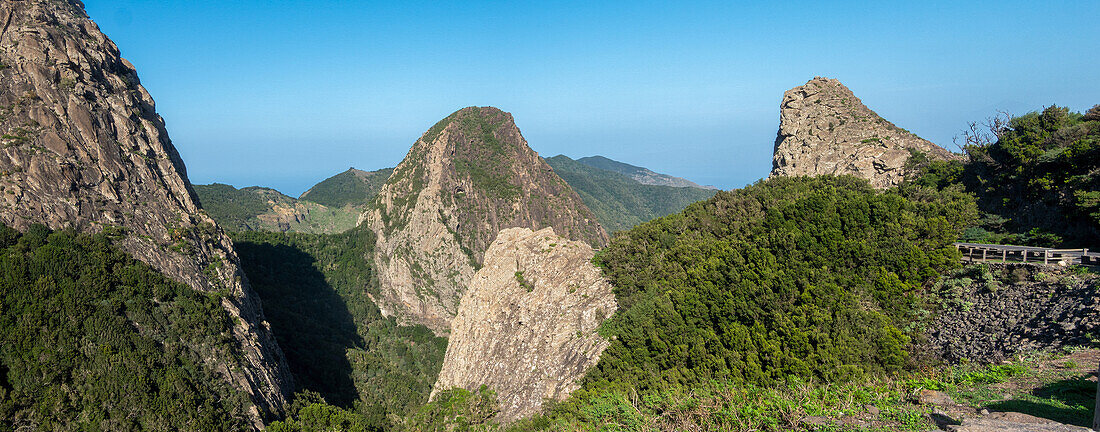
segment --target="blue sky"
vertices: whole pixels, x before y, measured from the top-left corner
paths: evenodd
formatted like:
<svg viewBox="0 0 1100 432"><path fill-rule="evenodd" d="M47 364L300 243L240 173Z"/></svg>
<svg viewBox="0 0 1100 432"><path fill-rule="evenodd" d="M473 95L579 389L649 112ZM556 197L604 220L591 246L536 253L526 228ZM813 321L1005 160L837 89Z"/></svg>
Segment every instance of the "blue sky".
<svg viewBox="0 0 1100 432"><path fill-rule="evenodd" d="M466 106L495 106L512 113L532 148L547 157L563 153L575 158L597 154L724 188L740 187L768 175L782 93L818 75L840 79L882 117L950 149L953 137L970 122L1004 110L1018 115L1053 103L1080 111L1100 102L1100 38L1095 37L1100 2L1022 1L825 2L647 2L336 1L240 0L234 1L84 0L89 14L137 68L187 165L191 182L271 186L295 196L319 180L349 168L374 169L396 165L423 131L453 111Z"/></svg>

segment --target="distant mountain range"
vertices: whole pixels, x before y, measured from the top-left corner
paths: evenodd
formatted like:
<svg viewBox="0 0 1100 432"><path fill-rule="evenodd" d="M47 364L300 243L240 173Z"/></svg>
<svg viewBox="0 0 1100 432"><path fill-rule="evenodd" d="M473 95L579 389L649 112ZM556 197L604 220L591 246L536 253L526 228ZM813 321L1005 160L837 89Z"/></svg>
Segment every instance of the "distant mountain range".
<svg viewBox="0 0 1100 432"><path fill-rule="evenodd" d="M668 186L675 187L686 187L708 189L718 189L713 186L702 186L689 180L679 177L654 172L644 167L640 167L617 161L598 155L577 159L576 162L604 170L616 172L627 176L639 183L646 185Z"/></svg>
<svg viewBox="0 0 1100 432"><path fill-rule="evenodd" d="M356 226L357 219L394 171L390 168L368 171L350 169L319 182L296 199L270 188L255 186L238 189L226 184L193 185L204 210L221 225L232 231L255 231L333 233L343 232ZM701 186L689 180L660 173L600 156L585 157L575 160L563 155L545 159L555 172L577 192L607 232L611 233L627 229L646 221L680 211L690 203L711 197L718 190L710 186Z"/></svg>
<svg viewBox="0 0 1100 432"><path fill-rule="evenodd" d="M608 232L612 233L625 230L644 222L683 210L688 204L712 197L718 190L703 188L688 180L659 173L599 156L588 157L574 160L562 154L545 160L576 191ZM696 186L673 186L669 184L690 184ZM648 183L638 179L645 179Z"/></svg>

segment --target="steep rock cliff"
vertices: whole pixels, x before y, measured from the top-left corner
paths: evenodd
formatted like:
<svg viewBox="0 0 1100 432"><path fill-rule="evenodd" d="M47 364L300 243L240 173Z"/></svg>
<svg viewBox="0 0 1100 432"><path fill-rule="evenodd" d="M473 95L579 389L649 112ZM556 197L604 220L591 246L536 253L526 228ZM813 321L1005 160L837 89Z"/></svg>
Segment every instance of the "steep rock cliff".
<svg viewBox="0 0 1100 432"><path fill-rule="evenodd" d="M846 87L835 79L816 77L803 85L785 92L781 107L781 121L774 152L772 176L854 175L869 180L873 186L880 189L894 186L905 178L905 165L913 150L923 152L933 159L947 159L955 157L952 153L889 122L868 108Z"/></svg>
<svg viewBox="0 0 1100 432"><path fill-rule="evenodd" d="M616 310L617 304L610 284L602 278L600 270L590 263L594 251L589 245L557 236L551 227L534 232L524 227L502 230L486 253L484 266L475 274L452 324L451 335L441 371L432 395L449 388L460 387L473 390L485 385L497 392L500 409L499 419L506 422L531 415L539 410L544 399L562 400L579 387L578 382L595 363L609 342L595 332L601 322Z"/></svg>
<svg viewBox="0 0 1100 432"><path fill-rule="evenodd" d="M459 300L482 260L485 251L501 229L513 227L543 228L552 227L565 237L598 246L606 244L608 236L578 195L529 147L509 114L492 107L469 107L458 111L436 124L418 140L384 185L367 212L359 218L377 233L378 243L375 251L382 296L376 300L383 314L395 316L403 323L424 324L439 334L445 334L457 310Z"/></svg>
<svg viewBox="0 0 1100 432"><path fill-rule="evenodd" d="M37 222L55 229L68 228L94 233L109 229L126 233L118 243L124 250L170 277L201 291L220 294L224 308L236 321L234 336L241 350L239 359L210 356L209 364L253 399L253 422L261 427L260 418L282 410L292 386L283 355L271 334L258 301L243 278L231 241L197 206L182 161L170 141L151 97L139 83L134 67L120 56L119 50L86 15L79 1L28 0L0 2L0 221L21 230Z"/></svg>

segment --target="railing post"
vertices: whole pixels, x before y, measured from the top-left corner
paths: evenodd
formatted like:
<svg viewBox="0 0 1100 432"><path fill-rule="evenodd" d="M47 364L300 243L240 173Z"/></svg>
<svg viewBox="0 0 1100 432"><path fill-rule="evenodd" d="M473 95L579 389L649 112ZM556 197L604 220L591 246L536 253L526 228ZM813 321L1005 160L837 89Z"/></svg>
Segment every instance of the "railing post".
<svg viewBox="0 0 1100 432"><path fill-rule="evenodd" d="M1007 261L1007 249L1002 249L1002 263L1006 263Z"/></svg>
<svg viewBox="0 0 1100 432"><path fill-rule="evenodd" d="M983 248L982 251L982 259L983 263L985 261L987 257L987 253L988 249Z"/></svg>
<svg viewBox="0 0 1100 432"><path fill-rule="evenodd" d="M1044 265L1049 264L1050 251L1049 249L1044 251Z"/></svg>
<svg viewBox="0 0 1100 432"><path fill-rule="evenodd" d="M1096 400L1096 404L1094 417L1093 424L1093 430L1100 431L1100 380L1098 380L1097 389ZM1100 367L1098 367L1098 376L1100 376Z"/></svg>

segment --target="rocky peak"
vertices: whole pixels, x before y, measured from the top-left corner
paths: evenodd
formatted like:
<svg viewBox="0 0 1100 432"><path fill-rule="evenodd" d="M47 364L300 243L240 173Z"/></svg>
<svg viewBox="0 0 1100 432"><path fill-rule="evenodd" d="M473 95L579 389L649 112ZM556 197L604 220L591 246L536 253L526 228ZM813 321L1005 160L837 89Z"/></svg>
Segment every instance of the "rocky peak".
<svg viewBox="0 0 1100 432"><path fill-rule="evenodd" d="M835 79L816 77L803 85L785 92L781 107L781 124L775 144L772 176L853 175L868 179L875 188L886 188L896 185L904 179L906 163L912 151L925 152L931 159L948 159L956 157L952 153L889 122L868 108L846 87Z"/></svg>
<svg viewBox="0 0 1100 432"><path fill-rule="evenodd" d="M490 107L468 107L455 112L429 129L412 147L404 160L395 169L360 221L368 224L378 235L377 259L383 299L376 299L385 314L397 316L404 323L424 323L441 335L445 333L467 283L481 264L485 251L501 229L515 227L538 229L552 227L564 237L598 246L606 244L608 236L578 195L528 146L509 113Z"/></svg>
<svg viewBox="0 0 1100 432"><path fill-rule="evenodd" d="M122 235L118 243L123 249L172 278L201 291L221 293L226 311L239 322L234 331L244 357L240 364L212 365L252 398L256 425L263 414L280 412L292 387L283 356L264 320L258 300L244 280L233 245L210 218L198 209L181 159L170 140L150 94L141 85L133 66L121 57L118 49L89 18L78 1L27 0L0 2L0 170L0 222L22 230L37 222L55 229L70 228L85 232L100 232L107 229Z"/></svg>
<svg viewBox="0 0 1100 432"><path fill-rule="evenodd" d="M595 332L597 327L616 310L617 305L611 286L591 262L593 251L589 244L560 237L550 227L535 232L525 228L512 228L501 231L486 253L484 265L471 280L452 325L451 335L440 375L433 389L433 395L450 388L459 387L473 390L485 385L497 392L500 409L499 420L507 422L539 412L544 399L562 400L579 387L579 381L597 361L609 342Z"/></svg>

